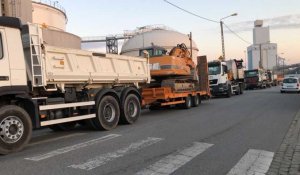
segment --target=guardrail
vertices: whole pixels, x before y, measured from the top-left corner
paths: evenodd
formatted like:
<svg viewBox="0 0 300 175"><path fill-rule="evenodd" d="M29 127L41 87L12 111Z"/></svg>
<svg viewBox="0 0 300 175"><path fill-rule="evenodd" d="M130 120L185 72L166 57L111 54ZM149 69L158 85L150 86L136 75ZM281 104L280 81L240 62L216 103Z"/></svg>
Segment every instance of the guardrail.
<svg viewBox="0 0 300 175"><path fill-rule="evenodd" d="M45 4L49 6L53 7L61 11L66 15L66 11L63 6L62 7L59 3L59 1L47 0L32 0L35 2Z"/></svg>

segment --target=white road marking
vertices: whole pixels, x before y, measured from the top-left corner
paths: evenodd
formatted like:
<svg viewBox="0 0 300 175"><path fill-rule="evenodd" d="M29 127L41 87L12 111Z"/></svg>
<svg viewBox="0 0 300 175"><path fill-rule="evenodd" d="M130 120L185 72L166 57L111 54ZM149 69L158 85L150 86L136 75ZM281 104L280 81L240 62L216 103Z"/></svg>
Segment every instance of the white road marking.
<svg viewBox="0 0 300 175"><path fill-rule="evenodd" d="M230 171L227 175L242 175L246 174L253 175L264 175L268 170L272 161L274 154L275 153L271 152L260 150L250 149Z"/></svg>
<svg viewBox="0 0 300 175"><path fill-rule="evenodd" d="M100 143L101 142L106 141L120 136L122 135L114 134L109 134L109 135L95 139L85 142L70 146L65 147L49 152L45 154L43 154L36 156L28 158L24 158L27 160L38 161L50 158L56 156L66 153L82 148L96 144Z"/></svg>
<svg viewBox="0 0 300 175"><path fill-rule="evenodd" d="M114 152L107 153L103 155L95 157L96 158L91 159L84 163L75 165L70 165L69 167L78 169L87 170L88 171L103 165L107 163L108 162L120 157L123 157L124 155L132 153L141 149L147 147L163 140L162 138L156 138L150 137L144 140L141 140L137 142L131 144L127 147L122 148Z"/></svg>
<svg viewBox="0 0 300 175"><path fill-rule="evenodd" d="M188 147L185 148L169 155L165 157L141 171L136 173L136 175L166 175L170 174L174 172L181 167L206 150L212 146L214 145L212 144L195 142L192 146Z"/></svg>
<svg viewBox="0 0 300 175"><path fill-rule="evenodd" d="M63 139L65 139L77 136L85 135L87 133L73 133L75 134L71 134L63 136L57 137L50 139L40 141L34 142L31 143L26 146L31 147L37 145L46 143L55 141Z"/></svg>

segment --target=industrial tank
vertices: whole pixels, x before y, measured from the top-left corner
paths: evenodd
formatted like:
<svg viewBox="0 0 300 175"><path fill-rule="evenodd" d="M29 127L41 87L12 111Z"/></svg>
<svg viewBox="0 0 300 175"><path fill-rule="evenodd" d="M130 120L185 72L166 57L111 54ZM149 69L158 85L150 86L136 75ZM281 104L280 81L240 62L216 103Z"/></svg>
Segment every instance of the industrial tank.
<svg viewBox="0 0 300 175"><path fill-rule="evenodd" d="M0 16L7 16L20 18L23 23L32 22L32 5L31 0L0 0L0 5L1 3L0 10Z"/></svg>
<svg viewBox="0 0 300 175"><path fill-rule="evenodd" d="M34 0L36 1L32 1L32 23L35 23L40 25L43 26L43 36L44 42L50 45L60 47L79 49L81 48L81 38L73 34L66 32L66 27L68 18L65 9L57 2L59 1L45 0Z"/></svg>
<svg viewBox="0 0 300 175"><path fill-rule="evenodd" d="M140 52L138 51L144 48L148 48L154 45L155 46L163 47L165 49L169 52L171 49L179 44L184 43L190 50L190 43L189 36L163 27L156 27L152 28L148 26L146 32L144 26L143 30L135 31L132 37L126 41L122 47L121 52L121 54L131 56L139 56ZM192 45L193 55L193 59L196 63L197 61L198 49L196 44L193 40Z"/></svg>
<svg viewBox="0 0 300 175"><path fill-rule="evenodd" d="M45 0L41 0L39 1L32 1L32 18L33 23L41 24L51 29L65 31L66 29L67 20L67 16L65 11L63 7L59 5L58 1Z"/></svg>

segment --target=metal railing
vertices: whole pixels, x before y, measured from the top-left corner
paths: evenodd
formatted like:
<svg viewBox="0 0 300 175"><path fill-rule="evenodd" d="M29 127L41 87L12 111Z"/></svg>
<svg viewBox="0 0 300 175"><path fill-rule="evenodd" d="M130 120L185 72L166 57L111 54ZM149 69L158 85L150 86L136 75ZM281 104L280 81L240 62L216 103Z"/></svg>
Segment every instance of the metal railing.
<svg viewBox="0 0 300 175"><path fill-rule="evenodd" d="M66 11L63 6L59 4L59 1L47 0L32 0L35 2L48 5L49 6L53 7L61 11L66 15Z"/></svg>

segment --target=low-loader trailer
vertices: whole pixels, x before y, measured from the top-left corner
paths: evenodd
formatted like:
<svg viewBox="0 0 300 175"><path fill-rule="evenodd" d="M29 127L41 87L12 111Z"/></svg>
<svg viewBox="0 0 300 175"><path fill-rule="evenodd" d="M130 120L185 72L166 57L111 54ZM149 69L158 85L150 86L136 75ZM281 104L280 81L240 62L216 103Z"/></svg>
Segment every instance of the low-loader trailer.
<svg viewBox="0 0 300 175"><path fill-rule="evenodd" d="M30 139L33 128L38 128L48 126L54 130L66 130L74 128L76 124L81 123L87 124L92 128L98 130L110 130L116 127L119 122L131 124L135 122L140 115L142 98L139 90L139 86L150 82L150 71L148 65L148 58L141 58L107 54L96 53L87 51L55 47L47 45L43 41L41 28L38 25L30 24L23 26L18 18L0 17L0 154L6 154L18 151L22 149Z"/></svg>
<svg viewBox="0 0 300 175"><path fill-rule="evenodd" d="M142 93L143 105L149 107L149 109L155 109L163 107L168 107L174 105L178 107L188 109L192 107L197 107L201 103L201 99L210 97L209 85L208 78L208 73L207 60L206 56L198 57L197 66L191 58L191 52L189 52L185 44L179 44L171 50L168 55L164 49L157 47L153 47L146 49L149 53L163 53L158 55L152 54L150 57L150 72L152 80L147 87L142 88ZM163 49L161 50L152 50L154 49Z"/></svg>

